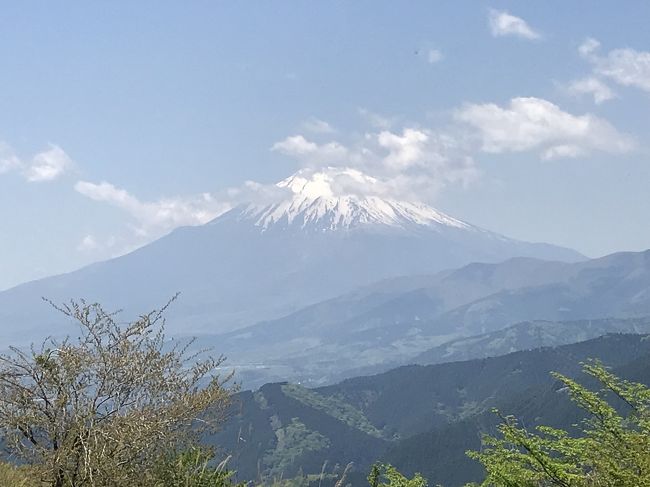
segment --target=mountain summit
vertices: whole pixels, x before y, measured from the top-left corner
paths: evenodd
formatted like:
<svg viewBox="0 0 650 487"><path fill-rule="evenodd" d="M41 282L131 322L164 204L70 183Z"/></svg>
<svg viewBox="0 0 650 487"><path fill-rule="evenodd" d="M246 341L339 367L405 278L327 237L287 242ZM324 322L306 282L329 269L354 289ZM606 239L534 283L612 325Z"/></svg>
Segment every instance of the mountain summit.
<svg viewBox="0 0 650 487"><path fill-rule="evenodd" d="M382 197L367 193L380 185L377 180L354 169L329 167L318 171L304 169L277 184L283 195L282 200L266 205L247 205L242 213L243 219L249 219L264 230L274 227L298 227L303 230L331 231L369 225L380 225L397 228L411 228L415 225L432 227L441 226L470 229L470 225L442 213L427 205Z"/></svg>
<svg viewBox="0 0 650 487"><path fill-rule="evenodd" d="M567 261L581 260L583 256L571 250L551 245L517 241L462 222L421 203L400 201L386 197L389 192L377 181L355 170L328 168L320 171L304 170L278 183L272 202L243 204L202 226L179 228L168 235L127 255L95 264L71 273L25 284L0 293L0 323L6 324L0 331L0 341L7 343L37 339L48 334L57 334L60 324L55 313L41 301L42 295L56 302L77 298L101 302L109 309L123 308L131 316L159 306L180 290L182 299L170 309L169 332L191 334L228 332L261 321L281 317L307 305L337 296L378 280L399 276L433 273L475 262L496 262L518 256Z"/></svg>

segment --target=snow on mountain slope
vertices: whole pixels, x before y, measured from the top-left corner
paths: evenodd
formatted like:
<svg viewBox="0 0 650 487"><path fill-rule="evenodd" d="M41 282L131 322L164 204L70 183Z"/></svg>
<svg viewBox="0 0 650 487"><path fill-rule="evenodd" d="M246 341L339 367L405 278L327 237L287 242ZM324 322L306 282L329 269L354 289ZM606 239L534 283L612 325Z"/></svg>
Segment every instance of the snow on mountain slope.
<svg viewBox="0 0 650 487"><path fill-rule="evenodd" d="M286 190L287 196L280 201L266 206L248 205L241 216L254 221L256 225L265 230L275 225L290 226L298 225L302 229L329 231L352 228L361 225L382 225L405 228L414 225L429 226L434 227L438 225L459 228L471 228L468 224L444 214L425 204L400 201L373 195L366 195L359 191L351 193L350 189L371 188L379 184L377 180L354 169L339 169L330 167L319 171L303 170L278 183L277 187ZM341 179L346 180L351 188L340 187Z"/></svg>

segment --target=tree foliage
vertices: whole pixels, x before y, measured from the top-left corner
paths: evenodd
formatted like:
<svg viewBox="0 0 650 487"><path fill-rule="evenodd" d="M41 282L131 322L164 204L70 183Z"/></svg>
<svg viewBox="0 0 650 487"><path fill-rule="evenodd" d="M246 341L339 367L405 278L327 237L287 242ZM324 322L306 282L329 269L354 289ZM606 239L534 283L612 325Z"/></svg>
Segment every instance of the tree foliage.
<svg viewBox="0 0 650 487"><path fill-rule="evenodd" d="M190 353L191 342L176 343L165 338L163 314L168 306L142 316L132 323L118 324L115 313L106 313L99 304L87 304L82 301L57 308L79 325L81 335L75 339L48 339L39 347L32 346L29 352L13 347L11 353L0 356L0 431L10 452L35 467L43 484L59 487L151 485L148 475L169 452L180 451L195 444L202 431L218 423L225 412L231 391L217 373L222 359Z"/></svg>
<svg viewBox="0 0 650 487"><path fill-rule="evenodd" d="M9 463L0 462L0 486L23 487L39 487L43 485L38 480L34 478L34 472L32 468L28 466L16 466Z"/></svg>
<svg viewBox="0 0 650 487"><path fill-rule="evenodd" d="M198 447L192 447L178 454L171 454L162 458L160 462L155 468L152 475L153 478L150 483L151 487L227 487L232 485L232 472L226 469L226 460L215 466L211 464L213 457L212 452L206 449ZM243 487L243 483L236 486Z"/></svg>
<svg viewBox="0 0 650 487"><path fill-rule="evenodd" d="M531 432L520 426L514 417L505 416L499 428L499 437L485 436L484 441L485 448L480 452L467 452L470 456L480 461L488 472L482 487L599 487L603 486L634 487L650 484L650 390L644 385L619 379L598 362L591 362L584 365L584 371L603 385L599 391L593 391L571 379L558 374L553 374L563 385L573 401L589 415L582 425L582 434L576 437L563 430L542 426ZM621 407L615 408L613 402Z"/></svg>
<svg viewBox="0 0 650 487"><path fill-rule="evenodd" d="M386 464L376 463L372 467L367 479L369 483L370 487L427 487L427 482L420 474L416 473L413 478L410 479L399 472L396 468L391 465Z"/></svg>

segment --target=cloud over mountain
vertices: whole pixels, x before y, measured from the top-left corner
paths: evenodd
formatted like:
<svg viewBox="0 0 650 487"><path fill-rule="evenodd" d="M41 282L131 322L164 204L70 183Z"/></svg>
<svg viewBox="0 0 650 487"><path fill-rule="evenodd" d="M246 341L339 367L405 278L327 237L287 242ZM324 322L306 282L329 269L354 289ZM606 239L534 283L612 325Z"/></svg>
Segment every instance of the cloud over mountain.
<svg viewBox="0 0 650 487"><path fill-rule="evenodd" d="M635 141L605 120L592 114L575 115L565 111L550 101L533 97L512 98L508 105L468 103L451 112L451 116L436 125L427 126L411 123L396 126L396 120L379 124L367 121L373 128L361 133L335 134L328 121L313 118L303 125L304 133L294 133L272 144L269 151L294 159L298 167L314 175L326 177L329 191L336 197L347 196L430 203L434 202L442 190L453 186L467 188L480 179L482 172L478 158L482 153L535 152L543 159L576 158L599 152L617 154L629 152L635 147ZM80 181L74 186L77 192L95 201L108 204L123 211L128 217L129 234L117 239L121 244L111 246L132 250L181 226L201 225L241 203L270 204L286 196L287 187L270 182L245 181L240 185L214 191L145 201L109 182ZM79 247L89 252L99 247L82 241Z"/></svg>
<svg viewBox="0 0 650 487"><path fill-rule="evenodd" d="M406 126L399 130L384 129L377 132L368 132L352 140L346 145L336 140L318 144L302 135L294 135L274 144L270 150L280 152L295 159L301 167L317 169L327 166L343 166L357 169L372 176L375 183L364 188L359 187L358 191L371 195L378 195L420 200L430 200L443 188L451 184L467 185L476 178L478 171L473 160L459 139L448 133L420 127Z"/></svg>
<svg viewBox="0 0 650 487"><path fill-rule="evenodd" d="M127 191L107 182L94 183L85 181L80 181L75 184L75 191L95 201L105 202L126 212L134 221L136 225L136 233L143 237L157 237L178 226L203 224L230 208L229 204L217 201L208 193L190 197L163 198L155 201L142 201Z"/></svg>

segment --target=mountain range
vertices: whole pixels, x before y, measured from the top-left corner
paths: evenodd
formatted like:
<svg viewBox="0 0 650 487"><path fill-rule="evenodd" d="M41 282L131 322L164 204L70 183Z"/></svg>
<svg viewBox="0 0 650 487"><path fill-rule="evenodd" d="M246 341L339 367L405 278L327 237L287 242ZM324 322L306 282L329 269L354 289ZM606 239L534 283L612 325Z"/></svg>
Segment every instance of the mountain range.
<svg viewBox="0 0 650 487"><path fill-rule="evenodd" d="M420 362L418 355L452 340L495 332L520 322L540 320L559 322L613 318L638 318L650 315L650 251L613 254L602 258L573 263L553 262L527 258L516 258L494 264L477 263L427 276L404 277L383 281L308 307L282 318L261 323L214 338L214 345L226 350L247 386L258 386L271 380L290 380L309 385L321 385L362 373L377 372L402 364ZM608 328L606 322L597 330L590 330L588 323L555 331L554 337L590 338L606 332L636 330ZM429 354L429 360L435 362L435 354L445 356L449 353L439 348ZM539 345L558 345L568 341L542 341Z"/></svg>
<svg viewBox="0 0 650 487"><path fill-rule="evenodd" d="M20 343L72 331L64 327L61 318L39 299L43 296L55 302L78 298L100 302L110 309L123 309L127 318L161 306L179 291L182 295L169 314L169 333L211 334L228 332L262 321L281 317L308 305L346 293L379 280L400 276L432 273L474 262L498 262L516 255L563 261L584 260L577 252L551 245L527 243L504 237L453 218L424 204L399 200L361 192L373 179L355 170L329 168L320 171L304 170L277 184L269 199L240 205L203 226L179 228L168 235L127 255L94 264L71 273L24 284L0 293L0 342Z"/></svg>

